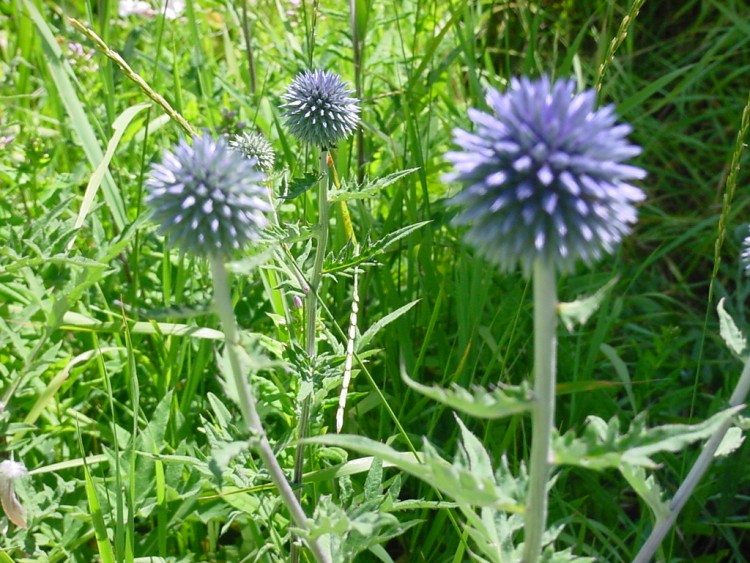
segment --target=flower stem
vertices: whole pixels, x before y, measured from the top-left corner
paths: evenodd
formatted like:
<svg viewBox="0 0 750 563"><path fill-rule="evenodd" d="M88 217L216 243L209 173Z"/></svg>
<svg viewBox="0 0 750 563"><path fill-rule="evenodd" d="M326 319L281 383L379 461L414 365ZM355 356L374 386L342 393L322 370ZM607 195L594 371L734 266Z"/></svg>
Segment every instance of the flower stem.
<svg viewBox="0 0 750 563"><path fill-rule="evenodd" d="M532 445L529 463L530 470L529 483L524 526L525 533L523 563L536 563L540 557L547 516L547 490L551 470L550 455L551 438L554 420L556 372L556 353L557 297L554 265L537 258L534 264L533 278L534 312L534 400L532 408Z"/></svg>
<svg viewBox="0 0 750 563"><path fill-rule="evenodd" d="M257 411L255 399L251 391L249 383L242 372L239 356L240 341L232 304L227 273L223 260L213 255L210 259L216 306L225 334L225 343L232 374L239 398L239 406L246 424L252 436L252 441L257 452L270 475L271 479L288 509L295 524L305 530L309 529L307 517L284 474L274 454ZM308 544L317 562L330 562L329 558L315 539L308 539Z"/></svg>
<svg viewBox="0 0 750 563"><path fill-rule="evenodd" d="M694 465L672 499L668 516L656 524L647 540L633 561L633 563L649 563L668 532L674 524L677 517L712 462L718 448L732 424L731 419L720 426L706 443ZM743 403L750 390L750 358L748 358L734 391L729 400L730 407L734 407Z"/></svg>
<svg viewBox="0 0 750 563"><path fill-rule="evenodd" d="M323 148L320 153L319 164L320 179L318 183L318 217L317 242L312 271L310 278L309 291L305 299L306 339L306 351L312 368L317 352L316 327L317 322L318 292L322 276L322 270L327 245L329 216L328 189L329 180L327 159L328 151ZM298 433L298 442L295 453L294 474L293 480L297 501L301 498L303 480L305 445L302 440L308 436L311 412L312 394L308 394L302 402L299 418ZM297 563L299 559L299 554L293 541L291 555L291 563Z"/></svg>

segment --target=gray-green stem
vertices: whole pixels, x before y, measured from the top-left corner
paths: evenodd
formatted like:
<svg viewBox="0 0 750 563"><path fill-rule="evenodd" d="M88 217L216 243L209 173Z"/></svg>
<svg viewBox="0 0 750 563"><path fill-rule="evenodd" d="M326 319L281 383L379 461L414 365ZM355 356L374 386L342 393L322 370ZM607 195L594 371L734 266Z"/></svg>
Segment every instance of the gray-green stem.
<svg viewBox="0 0 750 563"><path fill-rule="evenodd" d="M555 272L554 265L537 258L534 265L533 278L534 312L534 398L532 408L532 445L529 463L530 473L524 525L525 541L523 563L536 563L540 557L547 516L547 491L551 471L550 454L555 405L557 298Z"/></svg>
<svg viewBox="0 0 750 563"><path fill-rule="evenodd" d="M305 329L306 350L311 366L313 366L317 352L316 330L318 305L318 294L327 244L329 216L328 191L329 178L327 161L328 153L327 149L322 149L319 158L319 167L320 179L318 183L318 208L317 242L312 271L310 276L309 291L306 296L305 307L306 331ZM294 476L295 494L298 501L301 497L303 478L305 454L305 444L301 441L308 436L311 413L312 393L303 399L300 411L298 430L298 442L295 453ZM299 559L299 554L293 541L291 555L291 563L297 563Z"/></svg>
<svg viewBox="0 0 750 563"><path fill-rule="evenodd" d="M226 351L229 359L232 374L239 399L239 406L246 424L251 434L254 446L297 527L305 530L309 529L307 517L284 474L274 454L257 411L255 399L251 391L249 382L242 372L239 353L240 343L239 334L234 315L226 267L221 257L211 257L210 262L212 274L216 307L224 330ZM317 561L328 563L330 559L315 539L311 539L306 541Z"/></svg>
<svg viewBox="0 0 750 563"><path fill-rule="evenodd" d="M656 551L675 522L680 512L714 459L715 453L733 422L729 421L721 425L706 443L699 456L689 473L675 494L670 504L670 511L667 517L657 522L649 537L632 563L647 563L651 561ZM729 401L730 407L738 406L744 402L750 390L750 357L746 362L736 387Z"/></svg>

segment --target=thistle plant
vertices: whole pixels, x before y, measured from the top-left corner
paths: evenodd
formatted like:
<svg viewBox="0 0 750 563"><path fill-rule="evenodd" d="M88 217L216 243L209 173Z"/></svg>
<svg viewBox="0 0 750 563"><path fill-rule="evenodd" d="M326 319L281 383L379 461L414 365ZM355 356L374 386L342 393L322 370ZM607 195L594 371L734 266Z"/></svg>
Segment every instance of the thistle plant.
<svg viewBox="0 0 750 563"><path fill-rule="evenodd" d="M159 231L170 237L170 243L181 250L210 260L216 307L224 330L226 348L243 418L251 435L251 442L269 473L295 524L303 530L308 528L308 520L271 448L257 410L255 398L240 364L240 338L233 310L225 261L246 245L257 240L267 223L265 213L271 211L268 189L262 185L263 175L257 171L255 163L230 148L224 139L213 139L207 133L193 138L191 146L184 139L172 150L165 153L160 163L154 164L146 185L148 190L147 203L153 210L153 217L161 226ZM309 539L308 544L317 561L329 561L316 539Z"/></svg>
<svg viewBox="0 0 750 563"><path fill-rule="evenodd" d="M340 76L330 71L314 70L299 73L282 97L286 101L282 106L285 110L286 124L290 131L300 142L325 149L335 147L338 142L347 138L353 133L359 122L359 113L358 100L349 96L353 93L342 80Z"/></svg>
<svg viewBox="0 0 750 563"><path fill-rule="evenodd" d="M571 271L579 260L589 265L614 249L637 220L635 204L644 199L644 193L630 182L646 177L643 170L623 162L640 153L640 148L628 142L629 125L617 124L613 106L596 109L594 90L577 93L574 80L552 81L547 77L513 79L506 94L490 88L485 99L492 113L470 108L469 117L476 131L454 130L454 143L461 149L445 155L455 168L444 180L464 184L464 189L449 202L460 209L454 223L467 226L466 241L503 272L520 267L524 275L534 277L534 386L529 484L525 515L524 563L535 563L539 558L546 524L548 484L551 472L550 455L551 437L554 426L556 367L556 274Z"/></svg>
<svg viewBox="0 0 750 563"><path fill-rule="evenodd" d="M301 143L319 149L318 220L316 235L316 248L305 305L305 327L306 352L312 364L317 355L316 334L318 297L328 237L329 211L328 192L330 151L340 142L352 134L359 122L358 100L350 96L351 92L340 76L330 71L310 70L298 74L282 98L285 102L282 106L288 129ZM301 440L307 437L310 418L311 394L302 399L297 436ZM295 485L301 486L304 463L305 445L299 441L295 456ZM292 561L298 561L298 553L292 552Z"/></svg>
<svg viewBox="0 0 750 563"><path fill-rule="evenodd" d="M273 169L275 158L275 153L271 144L263 134L255 132L244 132L244 133L232 136L229 140L229 145L233 148L239 151L247 158L256 161L257 168L265 174L269 174Z"/></svg>

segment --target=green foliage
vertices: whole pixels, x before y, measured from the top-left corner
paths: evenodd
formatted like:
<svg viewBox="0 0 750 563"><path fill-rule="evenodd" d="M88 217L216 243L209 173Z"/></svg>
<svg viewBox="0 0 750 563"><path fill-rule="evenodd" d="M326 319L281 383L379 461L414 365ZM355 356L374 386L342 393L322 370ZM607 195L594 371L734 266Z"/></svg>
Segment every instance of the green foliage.
<svg viewBox="0 0 750 563"><path fill-rule="evenodd" d="M556 464L574 465L599 470L607 468L617 468L622 464L633 467L641 466L647 468L654 469L659 466L651 457L660 452L676 452L684 449L686 445L710 437L717 429L740 411L742 407L733 407L720 412L699 424L691 425L666 425L650 428L646 427L646 413L641 413L633 419L627 432L621 434L619 418L613 418L608 423L596 416L589 416L581 437L577 437L572 430L553 441L554 459Z"/></svg>

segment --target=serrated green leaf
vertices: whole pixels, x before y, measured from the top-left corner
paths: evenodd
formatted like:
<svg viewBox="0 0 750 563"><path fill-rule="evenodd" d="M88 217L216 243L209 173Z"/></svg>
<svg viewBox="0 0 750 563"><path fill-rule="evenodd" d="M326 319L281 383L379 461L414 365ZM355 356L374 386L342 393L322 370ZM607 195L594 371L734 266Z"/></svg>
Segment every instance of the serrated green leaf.
<svg viewBox="0 0 750 563"><path fill-rule="evenodd" d="M592 295L584 298L578 299L572 302L558 304L558 311L561 320L569 332L572 332L576 324L582 325L586 323L593 313L597 310L608 293L616 283L619 278L613 278Z"/></svg>
<svg viewBox="0 0 750 563"><path fill-rule="evenodd" d="M334 256L329 255L326 259L323 270L325 274L330 274L342 271L350 270L356 266L376 264L376 257L386 252L387 249L395 243L411 234L432 221L422 221L399 229L386 235L382 238L374 242L369 241L369 235L360 247L358 252L356 245L352 244L347 244L338 255Z"/></svg>
<svg viewBox="0 0 750 563"><path fill-rule="evenodd" d="M716 429L736 415L744 407L738 406L720 412L699 424L691 425L664 425L649 429L645 427L645 415L639 415L632 422L628 432L620 435L618 418L614 418L608 423L597 417L588 417L583 436L578 438L572 430L563 436L555 436L553 440L554 463L561 465L573 465L598 470L609 468L618 468L621 463L655 469L659 465L650 458L654 455L663 452L676 452L693 442L706 439L712 435Z"/></svg>
<svg viewBox="0 0 750 563"><path fill-rule="evenodd" d="M388 175L371 181L367 181L361 185L348 186L345 182L342 181L342 188L329 191L329 202L347 201L355 199L367 199L375 195L381 190L395 183L404 177L420 169L418 168L412 168L392 173Z"/></svg>
<svg viewBox="0 0 750 563"><path fill-rule="evenodd" d="M733 452L741 446L745 439L741 429L737 427L730 427L727 431L718 448L713 457L723 457Z"/></svg>
<svg viewBox="0 0 750 563"><path fill-rule="evenodd" d="M293 178L289 184L285 186L284 192L280 197L281 199L290 200L295 199L311 189L321 177L316 173L306 173L303 177L297 178Z"/></svg>
<svg viewBox="0 0 750 563"><path fill-rule="evenodd" d="M485 480L494 480L494 475L490 458L485 448L475 435L468 430L459 417L454 415L454 417L460 428L462 439L462 445L468 461L468 468L477 478Z"/></svg>
<svg viewBox="0 0 750 563"><path fill-rule="evenodd" d="M717 312L719 317L720 335L729 349L742 359L747 355L748 351L747 346L747 341L744 335L734 322L732 318L724 308L725 298L721 298L717 306Z"/></svg>
<svg viewBox="0 0 750 563"><path fill-rule="evenodd" d="M406 457L389 446L361 436L351 435L326 435L305 439L304 443L333 445L346 448L363 454L375 456L391 463L403 471L424 481L458 502L480 506L493 506L500 510L511 512L521 512L523 507L512 495L512 482L497 483L495 479L477 478L469 468L457 463L452 464L439 456L436 450L425 439L421 464L415 457Z"/></svg>
<svg viewBox="0 0 750 563"><path fill-rule="evenodd" d="M224 444L220 447L212 450L211 454L211 458L208 465L217 480L220 482L222 475L233 459L247 451L249 449L249 445L247 441L232 441Z"/></svg>
<svg viewBox="0 0 750 563"><path fill-rule="evenodd" d="M642 467L638 467L622 462L619 466L619 470L631 487L641 499L645 502L652 512L656 521L661 521L665 519L670 512L669 505L664 499L664 494L661 488L656 481L653 475L647 476L645 469Z"/></svg>
<svg viewBox="0 0 750 563"><path fill-rule="evenodd" d="M427 386L412 380L402 371L401 377L409 387L422 394L451 408L463 413L480 418L495 419L522 413L530 409L533 403L528 388L524 386L499 386L491 390L476 386L469 391L455 384L448 389L437 386Z"/></svg>

